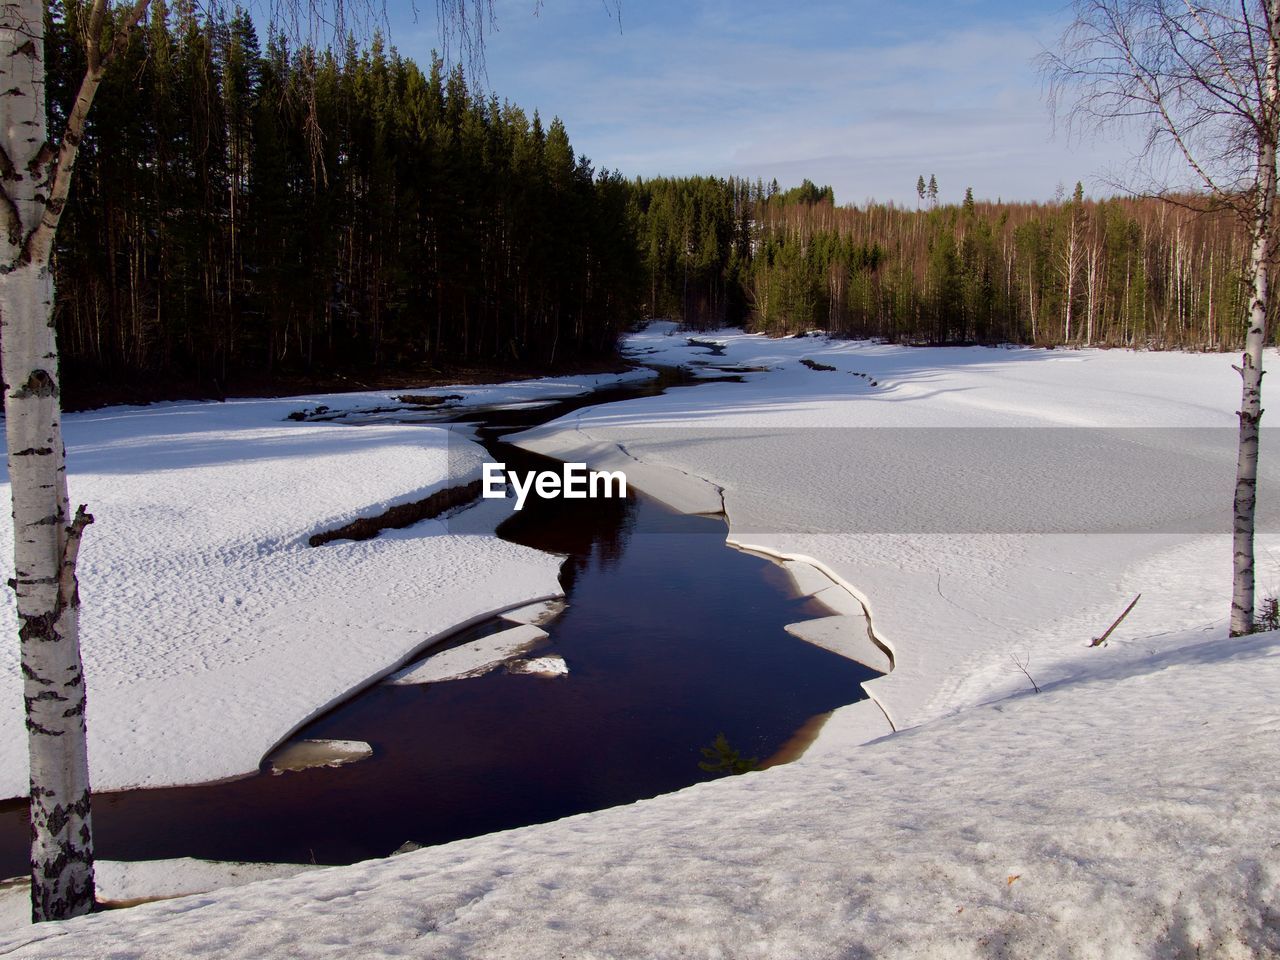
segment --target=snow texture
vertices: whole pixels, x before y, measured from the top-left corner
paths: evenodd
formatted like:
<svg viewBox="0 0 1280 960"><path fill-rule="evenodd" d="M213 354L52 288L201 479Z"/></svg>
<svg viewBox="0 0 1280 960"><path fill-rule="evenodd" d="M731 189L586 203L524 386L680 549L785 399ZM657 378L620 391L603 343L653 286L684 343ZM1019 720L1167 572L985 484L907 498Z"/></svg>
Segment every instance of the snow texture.
<svg viewBox="0 0 1280 960"><path fill-rule="evenodd" d="M266 880L288 877L319 868L312 865L296 864L270 864L211 861L189 858L131 862L100 860L94 863L99 902L121 905L143 901L181 897ZM0 882L0 930L11 931L30 926L30 885L28 877Z"/></svg>
<svg viewBox="0 0 1280 960"><path fill-rule="evenodd" d="M1270 841L1280 806L1273 779L1280 755L1274 691L1280 680L1280 636L1272 633L1225 644L1220 637L1191 632L1097 652L1091 675L1027 692L837 754L716 781L633 805L280 881L77 920L0 938L9 958L146 958L383 957L480 958L861 958L1274 957L1280 937L1272 909L1280 890L1280 860Z"/></svg>

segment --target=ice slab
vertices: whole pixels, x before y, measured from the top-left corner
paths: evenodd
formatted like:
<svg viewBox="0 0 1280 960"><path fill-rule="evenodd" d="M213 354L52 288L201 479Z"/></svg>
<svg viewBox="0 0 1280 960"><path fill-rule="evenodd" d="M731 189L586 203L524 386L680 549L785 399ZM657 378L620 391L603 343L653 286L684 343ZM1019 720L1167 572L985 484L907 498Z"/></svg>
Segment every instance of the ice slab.
<svg viewBox="0 0 1280 960"><path fill-rule="evenodd" d="M568 675L569 669L564 659L557 655L515 661L508 665L509 671L513 673L555 677Z"/></svg>
<svg viewBox="0 0 1280 960"><path fill-rule="evenodd" d="M304 739L287 743L268 759L273 773L278 774L289 771L298 771L321 767L339 767L370 758L374 752L367 742L352 740Z"/></svg>
<svg viewBox="0 0 1280 960"><path fill-rule="evenodd" d="M392 675L386 682L395 685L422 684L479 676L524 653L549 635L535 625L526 623L440 652L415 665Z"/></svg>
<svg viewBox="0 0 1280 960"><path fill-rule="evenodd" d="M540 626L552 620L561 614L567 605L564 600L551 600L531 604L508 611L501 615L501 619L518 624L531 624L535 626Z"/></svg>
<svg viewBox="0 0 1280 960"><path fill-rule="evenodd" d="M863 617L863 603L841 586L831 585L825 590L820 590L812 597L833 613L839 614L843 617Z"/></svg>
<svg viewBox="0 0 1280 960"><path fill-rule="evenodd" d="M830 577L817 568L810 564L798 561L785 561L782 565L800 595L814 595L833 586L833 582Z"/></svg>
<svg viewBox="0 0 1280 960"><path fill-rule="evenodd" d="M816 600L837 615L863 617L864 611L861 601L841 586L832 584L825 589L821 590L813 595Z"/></svg>
<svg viewBox="0 0 1280 960"><path fill-rule="evenodd" d="M887 673L893 668L888 654L868 637L866 617L862 616L838 615L789 624L784 629L791 635L883 673Z"/></svg>

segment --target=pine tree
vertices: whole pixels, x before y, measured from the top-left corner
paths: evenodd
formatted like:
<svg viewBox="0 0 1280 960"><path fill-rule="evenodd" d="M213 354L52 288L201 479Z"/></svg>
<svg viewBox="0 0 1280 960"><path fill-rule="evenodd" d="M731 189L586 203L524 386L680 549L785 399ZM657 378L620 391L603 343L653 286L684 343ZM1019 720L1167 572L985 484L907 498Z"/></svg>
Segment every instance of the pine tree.
<svg viewBox="0 0 1280 960"><path fill-rule="evenodd" d="M709 773L732 775L741 775L758 769L758 758L743 758L740 752L730 745L724 733L719 733L711 746L700 748L704 760L698 762L699 769Z"/></svg>

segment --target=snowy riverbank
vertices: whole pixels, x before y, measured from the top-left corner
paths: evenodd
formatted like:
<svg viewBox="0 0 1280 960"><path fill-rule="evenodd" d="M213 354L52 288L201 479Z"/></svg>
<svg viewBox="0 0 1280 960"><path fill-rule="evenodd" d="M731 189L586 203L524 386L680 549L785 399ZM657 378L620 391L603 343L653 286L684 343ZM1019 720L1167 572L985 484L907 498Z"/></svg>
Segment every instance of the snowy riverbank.
<svg viewBox="0 0 1280 960"><path fill-rule="evenodd" d="M377 957L488 958L803 958L1138 957L1273 957L1280 945L1269 907L1280 893L1280 872L1270 840L1280 808L1273 784L1280 751L1273 691L1280 680L1280 636L1269 634L1237 642L1201 641L1154 654L1111 656L1094 675L977 708L864 746L747 776L716 781L642 803L381 860L7 934L0 945L12 957L151 958Z"/></svg>
<svg viewBox="0 0 1280 960"><path fill-rule="evenodd" d="M699 335L694 344L665 324L656 324L627 342L631 355L650 362L700 364L709 375L744 369L743 383L719 383L576 413L521 435L517 442L533 450L615 468L622 459L642 462L629 476L635 486L686 510L709 509L722 498L734 545L814 564L864 602L878 638L897 654L894 672L865 684L884 712L856 703L826 725L814 752L900 730L1028 687L1017 659L1042 683L1087 674L1098 662L1088 645L1138 592L1144 595L1114 642L1188 630L1224 637L1230 566L1229 526L1239 382L1228 355L972 348L921 349L810 337L776 340L730 331ZM1280 590L1276 501L1262 494L1259 595ZM1276 490L1277 471L1264 461L1262 489ZM865 632L865 622L853 615L846 631Z"/></svg>
<svg viewBox="0 0 1280 960"><path fill-rule="evenodd" d="M439 427L302 423L286 419L298 409L368 410L395 405L390 395L377 393L115 408L67 416L65 428L72 502L86 502L96 517L81 554L82 631L89 692L90 752L94 787L100 789L194 783L254 772L265 754L291 730L457 626L531 601L560 595L557 558L485 535L505 514L505 504L486 502L489 523L470 522L467 535L451 534L443 521L428 521L366 541L307 546L308 537L478 477L485 451ZM0 797L23 796L28 786L17 644L0 644ZM443 388L451 406L542 402L636 376L603 375L491 386ZM12 592L3 591L0 633L16 632ZM0 540L12 537L8 511L0 519ZM11 551L1 565L12 574Z"/></svg>

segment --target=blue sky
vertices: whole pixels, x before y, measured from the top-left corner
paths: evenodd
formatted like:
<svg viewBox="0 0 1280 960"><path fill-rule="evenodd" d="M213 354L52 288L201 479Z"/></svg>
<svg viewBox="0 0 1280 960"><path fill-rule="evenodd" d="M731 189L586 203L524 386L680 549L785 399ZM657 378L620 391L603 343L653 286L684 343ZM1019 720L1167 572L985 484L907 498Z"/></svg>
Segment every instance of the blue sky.
<svg viewBox="0 0 1280 960"><path fill-rule="evenodd" d="M600 0L546 0L535 16L535 0L497 0L497 31L488 38L486 59L488 87L528 110L563 118L576 149L597 164L633 175L714 173L778 179L785 187L805 177L835 186L838 202L863 202L869 198L914 204L916 175L936 174L943 200L958 201L968 185L979 198L1050 200L1060 182L1069 189L1078 178L1092 195L1108 193L1105 177L1122 170L1130 154L1118 140L1093 137L1083 143L1053 129L1032 58L1060 34L1068 10L1060 2L831 2L783 4L738 0L622 0L621 25ZM389 0L390 42L423 64L441 44L432 0L420 0L416 20L406 0Z"/></svg>

